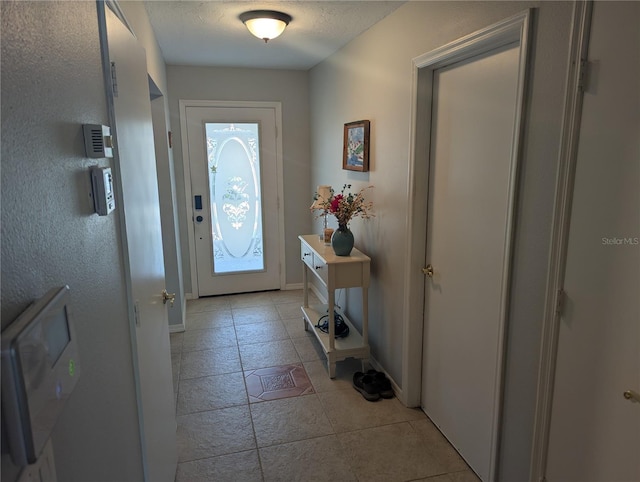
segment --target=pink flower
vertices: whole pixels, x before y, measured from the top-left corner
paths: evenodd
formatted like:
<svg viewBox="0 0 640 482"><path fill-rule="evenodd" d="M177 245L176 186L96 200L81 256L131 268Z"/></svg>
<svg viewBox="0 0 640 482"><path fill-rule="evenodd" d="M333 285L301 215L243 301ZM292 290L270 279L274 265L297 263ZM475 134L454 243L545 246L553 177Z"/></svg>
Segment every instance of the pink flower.
<svg viewBox="0 0 640 482"><path fill-rule="evenodd" d="M343 194L337 194L331 201L331 206L330 210L334 213L338 211L339 209L340 203L343 198Z"/></svg>
<svg viewBox="0 0 640 482"><path fill-rule="evenodd" d="M335 194L333 189L331 189L331 195L327 200L327 196L320 197L317 192L314 196L314 203L311 207L311 210L322 210L325 216L329 212L335 215L337 221L339 226L347 226L350 221L353 217L361 217L366 219L374 216L371 212L373 204L369 201L365 201L363 191L374 186L361 189L356 195L348 191L345 196L344 191L351 188L351 184L345 184L340 194Z"/></svg>

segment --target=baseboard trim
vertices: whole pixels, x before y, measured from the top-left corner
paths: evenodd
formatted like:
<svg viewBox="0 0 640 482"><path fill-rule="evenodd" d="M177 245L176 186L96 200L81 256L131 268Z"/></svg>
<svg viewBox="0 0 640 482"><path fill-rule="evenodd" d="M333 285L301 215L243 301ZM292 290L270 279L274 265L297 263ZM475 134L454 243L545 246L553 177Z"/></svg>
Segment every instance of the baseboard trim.
<svg viewBox="0 0 640 482"><path fill-rule="evenodd" d="M303 284L301 283L294 283L290 284L286 284L284 288L282 288L283 291L290 290L298 290L303 289Z"/></svg>
<svg viewBox="0 0 640 482"><path fill-rule="evenodd" d="M169 325L169 333L175 333L184 332L185 330L185 324L183 323L179 323L181 324L173 324Z"/></svg>
<svg viewBox="0 0 640 482"><path fill-rule="evenodd" d="M385 374L390 381L395 395L396 397L403 405L408 407L402 390L397 384L393 378L387 372L377 360L371 355L369 361L372 367L376 370ZM414 408L413 406L408 408Z"/></svg>

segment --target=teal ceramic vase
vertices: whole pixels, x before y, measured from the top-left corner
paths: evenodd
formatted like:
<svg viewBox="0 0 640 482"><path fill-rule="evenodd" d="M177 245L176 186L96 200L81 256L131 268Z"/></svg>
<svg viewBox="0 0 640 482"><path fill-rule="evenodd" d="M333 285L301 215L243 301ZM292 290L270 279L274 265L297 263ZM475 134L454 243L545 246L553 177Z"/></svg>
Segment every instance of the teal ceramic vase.
<svg viewBox="0 0 640 482"><path fill-rule="evenodd" d="M334 232L331 238L331 244L334 251L337 256L349 256L353 248L354 244L354 238L353 234L350 230L346 225L339 225L338 229Z"/></svg>

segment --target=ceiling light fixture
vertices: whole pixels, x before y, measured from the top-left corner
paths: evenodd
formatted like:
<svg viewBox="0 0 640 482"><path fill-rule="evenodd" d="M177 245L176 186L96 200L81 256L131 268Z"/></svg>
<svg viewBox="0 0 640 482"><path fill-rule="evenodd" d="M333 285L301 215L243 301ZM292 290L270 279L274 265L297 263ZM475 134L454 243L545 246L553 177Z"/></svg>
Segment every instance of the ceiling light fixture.
<svg viewBox="0 0 640 482"><path fill-rule="evenodd" d="M268 10L255 10L242 13L239 18L253 35L267 42L272 39L277 37L281 34L292 19L290 15L280 12Z"/></svg>

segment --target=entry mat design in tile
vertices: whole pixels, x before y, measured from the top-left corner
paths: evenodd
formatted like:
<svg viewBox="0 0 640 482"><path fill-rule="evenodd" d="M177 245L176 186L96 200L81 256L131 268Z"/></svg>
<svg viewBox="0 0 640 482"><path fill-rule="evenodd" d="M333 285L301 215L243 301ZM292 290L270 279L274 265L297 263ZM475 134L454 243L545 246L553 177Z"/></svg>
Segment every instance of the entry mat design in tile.
<svg viewBox="0 0 640 482"><path fill-rule="evenodd" d="M281 366L259 369L245 372L245 377L247 390L249 397L251 403L278 399L292 397L314 393L314 390L304 368L301 364L295 364L291 365Z"/></svg>

